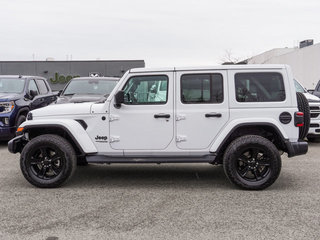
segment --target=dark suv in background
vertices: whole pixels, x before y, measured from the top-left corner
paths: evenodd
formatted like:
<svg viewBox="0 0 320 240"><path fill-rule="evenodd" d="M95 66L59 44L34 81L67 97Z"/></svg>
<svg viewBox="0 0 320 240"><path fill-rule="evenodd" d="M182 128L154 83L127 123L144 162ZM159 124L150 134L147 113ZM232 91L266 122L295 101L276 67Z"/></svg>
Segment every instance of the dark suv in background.
<svg viewBox="0 0 320 240"><path fill-rule="evenodd" d="M56 100L56 95L51 90L51 89L45 78L34 76L24 76L0 75L0 140L8 140L14 136L16 129L21 123L25 121L28 113L31 110L43 107L48 105Z"/></svg>

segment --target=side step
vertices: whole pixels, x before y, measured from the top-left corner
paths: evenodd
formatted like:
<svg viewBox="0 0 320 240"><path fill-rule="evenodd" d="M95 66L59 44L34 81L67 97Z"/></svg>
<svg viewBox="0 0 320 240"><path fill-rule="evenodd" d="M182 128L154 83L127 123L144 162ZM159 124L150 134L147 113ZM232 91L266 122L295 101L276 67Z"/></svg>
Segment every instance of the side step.
<svg viewBox="0 0 320 240"><path fill-rule="evenodd" d="M90 155L86 156L86 159L88 163L109 163L107 164L114 163L154 163L158 164L163 163L214 163L216 156L216 155L211 154L213 155L208 154L210 155L194 156L179 156L175 157L169 156L148 156L138 157L134 156L130 157L119 156L95 155Z"/></svg>

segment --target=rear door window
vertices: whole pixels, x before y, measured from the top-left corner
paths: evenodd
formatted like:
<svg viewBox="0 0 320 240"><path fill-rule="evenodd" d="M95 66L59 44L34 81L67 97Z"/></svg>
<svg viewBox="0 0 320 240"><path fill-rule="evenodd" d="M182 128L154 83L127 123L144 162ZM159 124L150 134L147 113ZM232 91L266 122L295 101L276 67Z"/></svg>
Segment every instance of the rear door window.
<svg viewBox="0 0 320 240"><path fill-rule="evenodd" d="M39 90L41 95L46 94L48 93L48 89L44 81L45 80L36 80L36 81L38 85Z"/></svg>
<svg viewBox="0 0 320 240"><path fill-rule="evenodd" d="M185 74L187 75L182 75L181 80L181 102L185 104L194 104L215 103L223 103L223 79L221 74Z"/></svg>
<svg viewBox="0 0 320 240"><path fill-rule="evenodd" d="M37 86L35 82L35 80L30 80L29 83L28 89L29 91L32 90L37 92L38 95L39 93Z"/></svg>
<svg viewBox="0 0 320 240"><path fill-rule="evenodd" d="M239 102L279 102L284 101L286 97L285 94L285 90L284 85L283 78L281 74L276 72L266 72L260 73L256 72L254 73L239 73L235 74L235 82L236 100Z"/></svg>

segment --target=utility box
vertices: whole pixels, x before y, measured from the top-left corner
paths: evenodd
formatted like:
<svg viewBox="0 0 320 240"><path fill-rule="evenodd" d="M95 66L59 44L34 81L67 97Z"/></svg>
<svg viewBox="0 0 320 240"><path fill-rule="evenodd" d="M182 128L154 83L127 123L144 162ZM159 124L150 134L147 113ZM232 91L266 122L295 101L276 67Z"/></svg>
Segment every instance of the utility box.
<svg viewBox="0 0 320 240"><path fill-rule="evenodd" d="M313 45L313 39L310 39L302 41L299 43L299 48L302 48L307 47Z"/></svg>

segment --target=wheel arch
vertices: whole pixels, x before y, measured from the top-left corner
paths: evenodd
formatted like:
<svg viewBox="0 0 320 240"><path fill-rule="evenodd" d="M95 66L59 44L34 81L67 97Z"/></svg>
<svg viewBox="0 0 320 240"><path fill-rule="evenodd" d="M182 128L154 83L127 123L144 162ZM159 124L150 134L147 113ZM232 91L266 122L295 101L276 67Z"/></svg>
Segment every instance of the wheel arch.
<svg viewBox="0 0 320 240"><path fill-rule="evenodd" d="M24 107L20 109L19 108L17 115L16 113L15 121L15 125L17 123L18 119L21 115L25 115L27 118L27 114L30 110L29 107Z"/></svg>
<svg viewBox="0 0 320 240"><path fill-rule="evenodd" d="M88 153L96 153L97 151L90 138L82 126L77 122L73 120L72 127L60 124L59 123L55 124L36 124L24 125L24 133L28 133L29 140L41 135L46 134L54 134L62 137L69 141L73 147L75 151L78 156L82 156Z"/></svg>
<svg viewBox="0 0 320 240"><path fill-rule="evenodd" d="M248 135L256 135L264 137L271 141L280 151L288 152L286 142L287 140L277 126L271 123L261 122L254 122L256 123L250 122L252 123L242 123L235 126L232 129L227 135L214 152L217 154L217 161L222 161L222 158L226 149L232 141L241 136Z"/></svg>

